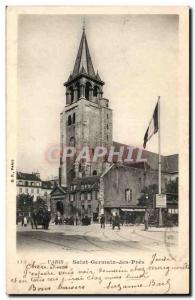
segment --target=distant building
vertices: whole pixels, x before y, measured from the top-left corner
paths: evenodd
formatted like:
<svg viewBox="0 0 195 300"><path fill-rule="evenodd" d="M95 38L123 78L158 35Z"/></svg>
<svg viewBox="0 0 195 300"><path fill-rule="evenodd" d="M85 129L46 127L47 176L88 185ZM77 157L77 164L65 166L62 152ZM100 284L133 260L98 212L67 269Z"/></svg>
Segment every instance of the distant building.
<svg viewBox="0 0 195 300"><path fill-rule="evenodd" d="M147 163L147 166L138 164L134 166L128 165L112 164L108 169L99 176L94 176L79 178L75 178L68 187L56 186L51 193L52 203L51 209L54 216L59 211L63 216L68 217L75 215L82 217L86 215L90 217L93 221L97 221L99 216L104 213L107 221L109 220L113 212L123 213L124 212L143 211L141 207L138 207L138 200L142 194L143 188L152 185L158 185L158 163L153 170ZM171 160L169 156L162 157L164 162L162 165L162 192L166 193L166 185L175 180L178 179L178 169L175 169L176 165L172 164L172 159L169 169L167 167L167 162ZM167 207L170 213L178 214L178 195L175 195L176 199L176 203L168 202ZM171 158L177 162L178 156L176 155Z"/></svg>
<svg viewBox="0 0 195 300"><path fill-rule="evenodd" d="M37 196L41 196L42 192L41 193L42 184L39 173L29 173L17 172L16 181L17 190L17 194L28 194L34 197L34 201L36 200Z"/></svg>
<svg viewBox="0 0 195 300"><path fill-rule="evenodd" d="M33 197L33 201L36 201L38 197L40 197L46 201L48 207L50 207L50 194L55 185L55 180L42 181L40 177L40 173L36 172L30 173L17 172L16 178L17 194L18 195L23 194L27 194Z"/></svg>
<svg viewBox="0 0 195 300"><path fill-rule="evenodd" d="M74 157L70 159L63 160L64 145L69 146L78 147L82 145L88 145L93 153L96 146L115 147L115 152L121 146L128 146L113 141L112 132L112 111L109 106L109 100L103 97L103 89L104 83L97 72L95 72L89 50L85 30L83 30L78 52L73 70L68 79L64 84L66 88L66 104L60 116L60 135L61 153L59 175L59 185L55 186L51 193L51 209L53 218L58 212L64 217L78 216L81 217L88 215L92 221L97 221L101 214L105 214L106 220L109 220L112 213L116 211L120 213L135 211L144 211L142 207L138 207L138 200L142 194L142 188L152 185L158 184L158 154L143 150L143 157L148 160L143 163L120 164L115 161L108 163L105 159L97 163L84 161L76 162ZM162 191L166 192L166 186L169 182L178 180L178 154L167 156L161 156L162 164ZM175 193L175 203L167 203L167 210L172 213L178 213L177 209L178 205L178 195Z"/></svg>

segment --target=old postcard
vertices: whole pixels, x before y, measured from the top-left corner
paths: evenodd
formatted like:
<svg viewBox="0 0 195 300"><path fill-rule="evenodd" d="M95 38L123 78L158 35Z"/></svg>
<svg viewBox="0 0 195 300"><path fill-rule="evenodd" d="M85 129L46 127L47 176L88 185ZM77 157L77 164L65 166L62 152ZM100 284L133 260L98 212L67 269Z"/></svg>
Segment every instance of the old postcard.
<svg viewBox="0 0 195 300"><path fill-rule="evenodd" d="M184 7L19 7L9 6L7 10L7 196L7 294L131 294L190 294L189 226L189 89L189 9Z"/></svg>

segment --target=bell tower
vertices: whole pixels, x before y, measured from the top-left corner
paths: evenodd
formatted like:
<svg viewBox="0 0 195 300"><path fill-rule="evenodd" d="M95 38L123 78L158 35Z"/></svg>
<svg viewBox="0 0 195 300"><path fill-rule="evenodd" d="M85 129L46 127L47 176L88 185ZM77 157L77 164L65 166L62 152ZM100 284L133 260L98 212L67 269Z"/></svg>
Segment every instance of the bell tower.
<svg viewBox="0 0 195 300"><path fill-rule="evenodd" d="M83 148L84 146L88 146L92 153L97 146L102 146L109 147L112 143L112 111L109 107L109 100L103 97L103 88L104 84L99 75L94 69L88 45L85 29L83 26L82 35L73 70L68 79L64 84L66 91L66 104L60 116L60 141L61 147L60 170L60 181L62 186L68 186L75 177L100 175L104 170L104 162L87 162L83 161L79 163L75 162L75 157L64 159L63 155L64 153L63 149L67 146L72 146L77 148L75 149Z"/></svg>
<svg viewBox="0 0 195 300"><path fill-rule="evenodd" d="M103 88L104 82L100 78L98 72L95 73L90 54L89 50L86 36L85 32L85 28L83 28L83 31L78 52L74 66L73 71L70 75L67 82L63 83L66 88L66 104L69 105L77 101L83 97L86 99L95 103L98 103L98 100L102 98L103 94Z"/></svg>

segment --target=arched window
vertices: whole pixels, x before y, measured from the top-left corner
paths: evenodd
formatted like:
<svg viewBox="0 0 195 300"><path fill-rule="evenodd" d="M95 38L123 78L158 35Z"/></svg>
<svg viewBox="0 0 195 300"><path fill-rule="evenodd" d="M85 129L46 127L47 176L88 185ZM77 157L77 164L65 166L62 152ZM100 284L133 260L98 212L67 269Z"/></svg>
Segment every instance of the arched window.
<svg viewBox="0 0 195 300"><path fill-rule="evenodd" d="M95 86L93 90L93 96L96 97L97 97L99 91L99 87L97 86Z"/></svg>
<svg viewBox="0 0 195 300"><path fill-rule="evenodd" d="M73 113L73 124L75 124L75 120L76 116L75 118L75 113Z"/></svg>
<svg viewBox="0 0 195 300"><path fill-rule="evenodd" d="M93 172L93 176L97 175L97 171L95 169Z"/></svg>
<svg viewBox="0 0 195 300"><path fill-rule="evenodd" d="M72 123L72 119L70 114L68 117L68 125L71 125Z"/></svg>
<svg viewBox="0 0 195 300"><path fill-rule="evenodd" d="M90 100L90 91L92 87L90 83L88 82L87 81L85 88L85 98L88 100Z"/></svg>
<svg viewBox="0 0 195 300"><path fill-rule="evenodd" d="M71 103L72 104L74 100L74 92L73 87L70 87L69 90Z"/></svg>
<svg viewBox="0 0 195 300"><path fill-rule="evenodd" d="M78 82L76 85L77 90L78 100L80 97L80 84Z"/></svg>

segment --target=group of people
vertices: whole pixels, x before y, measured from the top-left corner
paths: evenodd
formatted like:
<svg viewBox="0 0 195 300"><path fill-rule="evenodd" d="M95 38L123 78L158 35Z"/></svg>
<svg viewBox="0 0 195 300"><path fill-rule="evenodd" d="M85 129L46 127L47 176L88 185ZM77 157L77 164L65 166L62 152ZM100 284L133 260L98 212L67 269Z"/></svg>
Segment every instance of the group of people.
<svg viewBox="0 0 195 300"><path fill-rule="evenodd" d="M47 210L40 210L37 212L33 211L33 213L31 213L30 217L22 216L22 226L26 227L30 222L32 229L37 229L39 225L44 229L48 229L49 228L49 224L51 220L51 213ZM81 219L76 216L75 218L71 217L66 219L62 219L61 216L56 215L55 221L55 224L80 225L78 224L86 225L90 225L91 221L87 216L86 216ZM114 230L116 226L120 231L120 225L123 225L124 221L117 212L116 212L111 215L110 220L110 227L111 225L113 230ZM149 225L149 219L150 215L148 209L146 209L145 212L144 217L144 221L145 229L147 232ZM106 221L104 213L100 216L100 220L101 228L105 229L105 223Z"/></svg>
<svg viewBox="0 0 195 300"><path fill-rule="evenodd" d="M112 215L110 219L110 225L112 225L112 227L113 231L115 227L119 227L118 228L120 231L120 226L121 222L120 215L119 217L118 213L116 213ZM103 213L100 218L100 220L101 228L105 228L105 216Z"/></svg>
<svg viewBox="0 0 195 300"><path fill-rule="evenodd" d="M61 214L56 214L56 217L55 215L54 221L55 225L65 225L63 224L70 225L76 225L74 226L83 225L90 225L91 223L91 218L87 216L82 216L84 217L78 216L72 216L68 217L64 218L66 217L59 215Z"/></svg>
<svg viewBox="0 0 195 300"><path fill-rule="evenodd" d="M38 229L38 226L42 226L43 229L47 229L49 228L49 224L51 219L51 215L49 211L45 209L40 209L38 212L34 211L28 216L23 215L21 218L21 225L25 227L27 227L29 223L31 225L32 229ZM18 221L17 222L18 224Z"/></svg>
<svg viewBox="0 0 195 300"><path fill-rule="evenodd" d="M115 213L111 215L110 220L110 225L112 225L112 229L114 230L117 226L120 231L120 224L122 224L123 226L124 220L121 220L120 215L117 213ZM147 232L149 225L149 210L147 209L146 208L144 216L144 221L145 229ZM103 213L100 218L100 220L101 228L105 228L105 216Z"/></svg>
<svg viewBox="0 0 195 300"><path fill-rule="evenodd" d="M51 215L50 211L49 211L45 209L42 209L37 212L33 212L31 215L31 223L32 229L34 228L38 229L37 228L38 225L42 226L43 229L49 229L49 224L51 219Z"/></svg>

